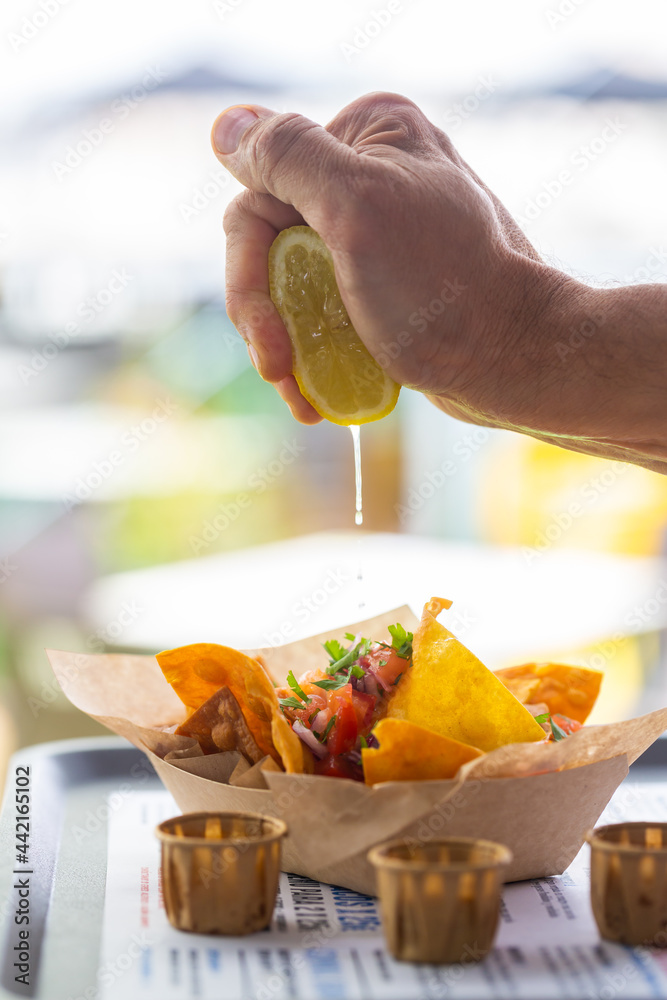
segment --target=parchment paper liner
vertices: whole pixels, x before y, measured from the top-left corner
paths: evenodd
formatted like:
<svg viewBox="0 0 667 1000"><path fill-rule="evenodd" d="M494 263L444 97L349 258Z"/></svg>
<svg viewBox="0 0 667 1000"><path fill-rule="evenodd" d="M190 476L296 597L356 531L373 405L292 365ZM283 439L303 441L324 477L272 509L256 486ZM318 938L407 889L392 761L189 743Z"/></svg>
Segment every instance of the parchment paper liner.
<svg viewBox="0 0 667 1000"><path fill-rule="evenodd" d="M184 719L184 707L165 680L154 657L123 654L92 655L51 650L46 653L65 695L76 706L144 751L183 812L237 810L266 813L286 820L290 832L283 844L283 870L374 894L374 875L365 854L376 843L402 835L423 841L442 836L478 837L506 844L515 856L505 875L508 881L560 874L569 865L631 764L667 727L667 708L613 725L587 727L557 744L511 744L466 764L453 781L393 782L371 787L353 781L281 773L267 767L267 760L247 769L237 754L202 755L194 740L159 731ZM322 663L321 641L348 631L372 637L384 635L387 626L398 621L414 630L418 621L405 606L364 622L327 630L325 634L278 647L246 652L260 653L274 679L282 683L290 667L297 674Z"/></svg>

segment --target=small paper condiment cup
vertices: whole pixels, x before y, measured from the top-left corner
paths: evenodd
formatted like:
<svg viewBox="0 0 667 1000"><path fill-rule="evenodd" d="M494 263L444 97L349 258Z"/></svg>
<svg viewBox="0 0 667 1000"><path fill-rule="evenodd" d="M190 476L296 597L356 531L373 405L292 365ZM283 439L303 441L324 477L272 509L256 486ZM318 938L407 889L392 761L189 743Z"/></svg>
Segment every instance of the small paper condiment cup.
<svg viewBox="0 0 667 1000"><path fill-rule="evenodd" d="M176 929L208 934L245 935L269 926L275 904L280 869L281 839L287 832L287 826L280 820L258 814L237 812L199 812L180 816L164 821L155 830L161 842L164 899L168 920Z"/></svg>
<svg viewBox="0 0 667 1000"><path fill-rule="evenodd" d="M591 848L591 902L594 915L601 937L628 945L667 947L667 823L651 822L627 822L603 826L590 831L585 838Z"/></svg>
<svg viewBox="0 0 667 1000"><path fill-rule="evenodd" d="M483 959L492 946L497 926L500 904L500 891L504 870L513 858L510 850L503 845L489 841L466 838L446 838L418 845L404 840L393 840L374 847L367 855L375 870L384 930L389 948L395 958L407 961L434 963L474 962Z"/></svg>

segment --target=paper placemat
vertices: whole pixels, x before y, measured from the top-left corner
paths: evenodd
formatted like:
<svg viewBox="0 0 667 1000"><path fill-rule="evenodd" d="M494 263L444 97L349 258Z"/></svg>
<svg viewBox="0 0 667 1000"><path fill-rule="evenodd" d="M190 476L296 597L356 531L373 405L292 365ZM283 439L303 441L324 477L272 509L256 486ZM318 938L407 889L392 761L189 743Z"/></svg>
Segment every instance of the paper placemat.
<svg viewBox="0 0 667 1000"><path fill-rule="evenodd" d="M101 1000L134 1000L148 996L171 1000L310 1000L314 998L364 1000L527 998L616 998L622 1000L667 996L667 953L617 946L599 939L589 904L588 848L584 848L563 876L505 885L499 932L494 950L481 965L423 966L394 962L385 948L375 899L295 875L281 874L279 895L271 929L242 939L192 935L173 930L166 919L161 893L159 846L153 832L156 824L179 811L168 792L157 790L131 796L110 816L108 865L99 986ZM635 784L626 782L619 788L599 822L613 822L632 817L667 821L667 783Z"/></svg>

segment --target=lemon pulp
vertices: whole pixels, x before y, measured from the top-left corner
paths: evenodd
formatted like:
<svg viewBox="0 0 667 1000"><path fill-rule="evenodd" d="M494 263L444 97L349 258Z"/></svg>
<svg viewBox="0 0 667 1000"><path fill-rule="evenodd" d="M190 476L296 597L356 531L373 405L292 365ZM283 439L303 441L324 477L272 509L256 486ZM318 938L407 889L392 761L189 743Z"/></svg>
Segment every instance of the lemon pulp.
<svg viewBox="0 0 667 1000"><path fill-rule="evenodd" d="M400 388L374 360L358 336L351 322L337 286L331 254L323 241L314 230L306 226L297 226L280 232L270 249L269 262L270 295L290 336L293 358L293 372L302 393L320 415L337 424L346 425L366 423L386 416L395 406Z"/></svg>

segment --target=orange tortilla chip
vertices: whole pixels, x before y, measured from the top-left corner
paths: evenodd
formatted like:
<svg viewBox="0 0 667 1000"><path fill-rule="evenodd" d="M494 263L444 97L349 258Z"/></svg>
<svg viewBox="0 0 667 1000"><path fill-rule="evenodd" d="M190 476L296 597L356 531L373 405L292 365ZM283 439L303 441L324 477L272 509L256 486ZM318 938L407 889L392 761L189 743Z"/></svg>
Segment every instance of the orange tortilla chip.
<svg viewBox="0 0 667 1000"><path fill-rule="evenodd" d="M464 763L481 755L481 751L473 747L430 731L403 719L385 718L376 725L373 731L380 744L380 748L368 748L361 751L365 782L371 785L388 781L425 780L443 780L453 778Z"/></svg>
<svg viewBox="0 0 667 1000"><path fill-rule="evenodd" d="M500 678L505 685L524 706L535 703L538 699L534 697L539 687L540 681L535 677L518 677L507 683L504 678ZM497 676L500 676L500 672L495 672Z"/></svg>
<svg viewBox="0 0 667 1000"><path fill-rule="evenodd" d="M388 706L387 717L406 720L438 734L487 752L510 743L543 740L546 734L530 713L495 675L489 670L443 626L435 619L438 613L452 603L433 597L425 607L420 625L414 637L412 666L402 679Z"/></svg>
<svg viewBox="0 0 667 1000"><path fill-rule="evenodd" d="M238 703L254 740L264 755L269 755L289 773L304 773L303 745L282 714L272 682L261 663L236 650L216 644L198 643L161 652L156 657L166 679L190 712L194 712L222 687L227 687Z"/></svg>
<svg viewBox="0 0 667 1000"><path fill-rule="evenodd" d="M554 663L530 663L495 671L496 675L523 704L527 701L546 703L550 714L561 714L582 724L586 721L597 699L603 675L600 671L580 667ZM524 692L530 688L529 699L523 697Z"/></svg>

